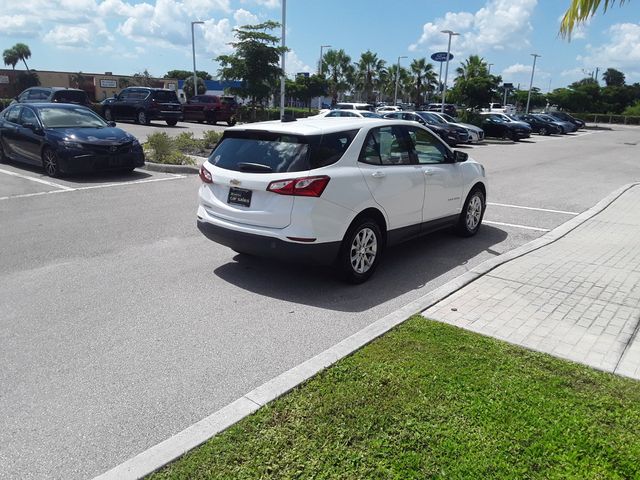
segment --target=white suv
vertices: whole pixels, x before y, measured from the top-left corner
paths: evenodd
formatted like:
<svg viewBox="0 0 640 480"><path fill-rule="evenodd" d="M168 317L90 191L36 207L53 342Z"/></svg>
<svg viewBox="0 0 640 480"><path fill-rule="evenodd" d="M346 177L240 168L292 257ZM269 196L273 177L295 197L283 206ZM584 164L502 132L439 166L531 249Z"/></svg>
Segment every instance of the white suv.
<svg viewBox="0 0 640 480"><path fill-rule="evenodd" d="M409 121L348 118L325 119L320 118L285 122L265 122L229 128L200 170L201 186L199 192L198 227L205 236L238 252L287 260L336 265L348 281L359 284L369 278L378 264L385 247L444 227L453 226L464 236L474 235L480 227L486 206L487 182L483 166L468 158L466 153L452 150L427 128Z"/></svg>

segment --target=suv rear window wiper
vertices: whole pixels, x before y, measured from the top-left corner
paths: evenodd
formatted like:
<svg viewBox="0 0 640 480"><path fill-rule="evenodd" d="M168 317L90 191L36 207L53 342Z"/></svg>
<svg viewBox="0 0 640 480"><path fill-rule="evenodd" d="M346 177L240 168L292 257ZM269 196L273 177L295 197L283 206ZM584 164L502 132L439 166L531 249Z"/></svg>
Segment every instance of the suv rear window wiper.
<svg viewBox="0 0 640 480"><path fill-rule="evenodd" d="M262 164L246 162L239 162L237 165L241 172L242 171L267 172L271 172L274 170L270 166Z"/></svg>

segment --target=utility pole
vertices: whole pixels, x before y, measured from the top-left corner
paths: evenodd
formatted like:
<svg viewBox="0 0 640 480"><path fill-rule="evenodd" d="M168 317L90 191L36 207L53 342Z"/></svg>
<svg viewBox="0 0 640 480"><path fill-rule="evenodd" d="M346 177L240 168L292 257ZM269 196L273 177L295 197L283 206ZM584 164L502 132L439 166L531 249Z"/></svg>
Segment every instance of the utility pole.
<svg viewBox="0 0 640 480"><path fill-rule="evenodd" d="M204 24L204 21L191 21L192 44L192 48L193 68L193 85L194 91L193 96L197 96L197 79L196 64L195 47L194 24Z"/></svg>
<svg viewBox="0 0 640 480"><path fill-rule="evenodd" d="M447 57L446 61L445 74L445 80L443 88L442 97L441 109L441 113L444 113L445 99L446 95L447 85L448 70L450 53L451 41L451 37L455 35L461 35L458 33L456 33L450 30L445 30L440 33L445 33L449 35L448 40Z"/></svg>
<svg viewBox="0 0 640 480"><path fill-rule="evenodd" d="M397 60L397 66L395 83L394 104L396 107L397 105L398 87L399 79L400 63L400 59L405 58L407 58L407 56L399 56Z"/></svg>
<svg viewBox="0 0 640 480"><path fill-rule="evenodd" d="M532 85L535 71L536 62L537 58L541 56L535 53L531 54L534 58L531 77L530 81L530 85L528 93L526 108L525 113L528 114L529 112L530 101Z"/></svg>
<svg viewBox="0 0 640 480"><path fill-rule="evenodd" d="M332 46L330 45L321 45L320 48L320 58L318 72L319 76L323 76L323 49L325 48L329 48ZM318 102L318 108L320 111L321 107L322 96L319 95Z"/></svg>

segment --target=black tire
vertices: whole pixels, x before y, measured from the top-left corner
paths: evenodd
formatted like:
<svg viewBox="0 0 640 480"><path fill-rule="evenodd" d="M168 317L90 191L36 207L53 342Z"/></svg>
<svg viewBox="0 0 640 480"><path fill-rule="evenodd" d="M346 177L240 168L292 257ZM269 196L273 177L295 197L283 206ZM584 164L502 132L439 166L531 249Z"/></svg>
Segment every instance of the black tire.
<svg viewBox="0 0 640 480"><path fill-rule="evenodd" d="M236 119L235 117L231 117L227 122L228 126L234 126L236 123Z"/></svg>
<svg viewBox="0 0 640 480"><path fill-rule="evenodd" d="M470 237L476 234L481 225L486 207L485 197L482 191L479 187L475 187L469 194L466 199L462 210L460 214L456 230L459 235L465 237Z"/></svg>
<svg viewBox="0 0 640 480"><path fill-rule="evenodd" d="M9 160L4 151L1 140L0 141L0 163L7 163L8 161Z"/></svg>
<svg viewBox="0 0 640 480"><path fill-rule="evenodd" d="M114 121L114 117L113 116L110 108L106 108L103 115L106 121Z"/></svg>
<svg viewBox="0 0 640 480"><path fill-rule="evenodd" d="M517 133L514 132L510 134L510 139L514 142L518 142L520 139L517 134Z"/></svg>
<svg viewBox="0 0 640 480"><path fill-rule="evenodd" d="M145 111L141 110L137 113L136 118L136 123L138 123L142 125L149 125L150 121Z"/></svg>
<svg viewBox="0 0 640 480"><path fill-rule="evenodd" d="M363 283L371 277L375 270L381 258L383 243L381 230L379 225L373 220L369 218L362 218L353 223L345 235L337 261L337 265L344 280L350 283L357 284Z"/></svg>
<svg viewBox="0 0 640 480"><path fill-rule="evenodd" d="M547 127L540 127L539 132L538 131L539 135L547 136L551 133L545 128Z"/></svg>
<svg viewBox="0 0 640 480"><path fill-rule="evenodd" d="M172 119L170 120L166 120L167 125L171 126L172 127L177 125L178 121L179 120Z"/></svg>
<svg viewBox="0 0 640 480"><path fill-rule="evenodd" d="M60 177L60 173L59 162L57 154L53 149L47 147L43 150L42 155L42 161L45 172L48 176L55 178Z"/></svg>

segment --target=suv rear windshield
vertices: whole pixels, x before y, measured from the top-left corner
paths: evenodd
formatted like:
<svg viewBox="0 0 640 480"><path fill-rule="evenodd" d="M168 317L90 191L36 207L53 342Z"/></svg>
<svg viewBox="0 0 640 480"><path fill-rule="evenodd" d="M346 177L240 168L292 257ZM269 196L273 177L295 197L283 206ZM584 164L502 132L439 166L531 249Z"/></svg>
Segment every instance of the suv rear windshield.
<svg viewBox="0 0 640 480"><path fill-rule="evenodd" d="M178 99L176 94L175 91L169 91L171 90L164 91L160 90L153 93L153 97L156 101L161 102L171 102L178 103Z"/></svg>
<svg viewBox="0 0 640 480"><path fill-rule="evenodd" d="M330 165L338 161L354 139L359 130L353 130L320 135L304 136L270 132L266 131L227 131L218 145L209 157L209 162L223 169L259 173L301 172Z"/></svg>
<svg viewBox="0 0 640 480"><path fill-rule="evenodd" d="M89 104L88 98L86 92L81 91L67 90L58 91L53 93L52 101L57 102L66 103L85 104Z"/></svg>

